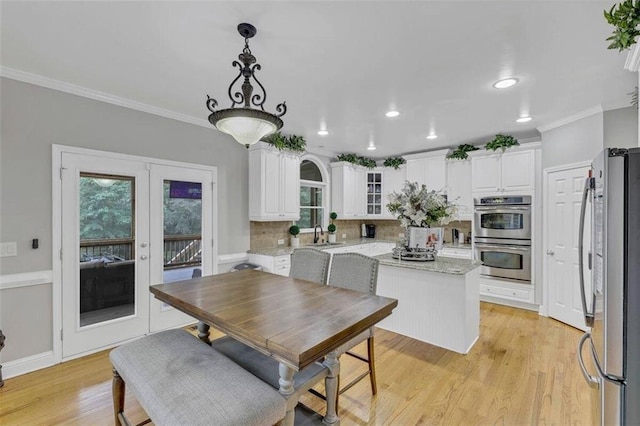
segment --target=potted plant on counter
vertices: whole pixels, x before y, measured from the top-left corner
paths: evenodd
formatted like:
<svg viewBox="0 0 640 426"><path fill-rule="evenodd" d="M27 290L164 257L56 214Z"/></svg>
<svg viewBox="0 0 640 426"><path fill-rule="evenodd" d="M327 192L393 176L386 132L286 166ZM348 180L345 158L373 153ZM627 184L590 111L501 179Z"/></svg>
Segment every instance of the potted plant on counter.
<svg viewBox="0 0 640 426"><path fill-rule="evenodd" d="M337 219L337 213L333 212L330 213L331 224L327 227L328 233L328 242L331 243L336 243L336 225L334 224L334 220Z"/></svg>
<svg viewBox="0 0 640 426"><path fill-rule="evenodd" d="M300 232L300 228L296 225L292 225L289 229L289 234L291 235L290 239L290 243L292 248L298 248L300 245L300 241L298 237L298 235Z"/></svg>

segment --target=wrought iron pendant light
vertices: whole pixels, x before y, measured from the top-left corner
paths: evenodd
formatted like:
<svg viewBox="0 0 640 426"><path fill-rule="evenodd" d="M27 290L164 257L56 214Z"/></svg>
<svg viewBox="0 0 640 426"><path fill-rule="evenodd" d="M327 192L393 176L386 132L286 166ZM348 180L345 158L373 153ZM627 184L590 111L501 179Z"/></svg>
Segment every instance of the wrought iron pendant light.
<svg viewBox="0 0 640 426"><path fill-rule="evenodd" d="M266 100L266 91L255 75L255 71L261 69L249 47L249 39L256 35L257 30L252 24L242 23L237 26L239 34L245 38L245 46L238 58L241 62L233 61L231 66L239 68L239 74L231 83L228 90L228 94L233 104L227 109L215 110L218 104L216 100L207 96L206 106L212 112L207 119L219 130L232 136L238 142L247 146L256 143L262 138L282 128L283 122L281 118L287 111L285 102L277 105L276 110L279 114L272 114L265 111L263 106ZM241 77L245 77L240 90L232 94L235 85ZM254 89L250 81L251 77L257 84L262 93L253 93Z"/></svg>

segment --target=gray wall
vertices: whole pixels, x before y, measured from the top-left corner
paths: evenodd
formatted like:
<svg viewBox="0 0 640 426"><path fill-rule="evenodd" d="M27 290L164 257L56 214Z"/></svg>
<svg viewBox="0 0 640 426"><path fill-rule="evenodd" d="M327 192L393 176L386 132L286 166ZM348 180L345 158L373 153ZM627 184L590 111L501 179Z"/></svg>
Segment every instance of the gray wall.
<svg viewBox="0 0 640 426"><path fill-rule="evenodd" d="M52 182L52 144L65 145L214 166L218 167L218 254L245 252L249 247L248 194L248 158L246 148L215 130L189 124L4 78L0 78L0 242L18 242L18 256L0 258L0 275L52 269ZM30 313L44 305L51 307L51 287L44 285L31 290L22 289L0 290L0 329L10 337L0 359L7 361L36 353L31 350L17 350L28 347L27 341L46 342L44 350L51 350L51 317L30 320ZM34 251L29 244L33 238L40 238L40 248ZM25 314L23 319L7 306L20 307ZM22 334L17 327L18 322L32 332ZM203 118L207 113L202 101Z"/></svg>
<svg viewBox="0 0 640 426"><path fill-rule="evenodd" d="M541 137L542 147L542 169L568 164L586 161L591 161L603 148L604 129L603 128L603 113L598 113L576 121L572 122L564 126L556 128L542 133Z"/></svg>
<svg viewBox="0 0 640 426"><path fill-rule="evenodd" d="M633 106L630 107L606 111L604 113L604 148L625 148L638 147L638 109Z"/></svg>

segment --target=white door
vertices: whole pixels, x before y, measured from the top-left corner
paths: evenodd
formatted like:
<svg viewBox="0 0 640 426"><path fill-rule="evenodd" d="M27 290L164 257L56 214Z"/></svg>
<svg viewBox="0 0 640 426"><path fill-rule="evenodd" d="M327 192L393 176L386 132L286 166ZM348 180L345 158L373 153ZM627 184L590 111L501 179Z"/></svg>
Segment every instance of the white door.
<svg viewBox="0 0 640 426"><path fill-rule="evenodd" d="M61 172L62 248L61 256L62 264L62 358L68 358L141 335L148 331L149 313L148 285L149 281L149 220L149 177L147 168L143 162L63 152L61 156Z"/></svg>
<svg viewBox="0 0 640 426"><path fill-rule="evenodd" d="M217 273L217 264L214 260L213 229L212 211L213 207L214 176L213 171L151 164L150 169L150 265L151 285L165 283L175 283L195 277ZM156 299L152 294L148 292L150 300L149 328L151 332L186 325L194 322L193 318Z"/></svg>
<svg viewBox="0 0 640 426"><path fill-rule="evenodd" d="M579 329L585 330L580 291L579 274L578 241L578 231L583 188L585 179L588 175L589 165L580 164L562 169L554 169L550 171L545 171L547 192L546 197L544 221L545 236L546 266L545 274L547 282L548 294L549 316ZM584 247L590 247L590 232L586 231L585 234ZM590 277L585 258L585 280L588 286L590 282ZM589 215L587 215L586 230L590 229ZM590 294L588 287L585 294Z"/></svg>

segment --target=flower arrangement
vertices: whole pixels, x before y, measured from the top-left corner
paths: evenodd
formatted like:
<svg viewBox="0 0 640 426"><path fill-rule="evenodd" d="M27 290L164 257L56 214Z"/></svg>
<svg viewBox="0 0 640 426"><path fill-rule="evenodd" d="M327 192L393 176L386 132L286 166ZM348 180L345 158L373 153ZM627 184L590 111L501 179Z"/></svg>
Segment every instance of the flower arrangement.
<svg viewBox="0 0 640 426"><path fill-rule="evenodd" d="M447 202L445 196L436 191L428 191L425 185L421 185L416 182L410 182L406 181L400 193L394 192L388 195L388 203L386 207L392 214L396 215L402 226L406 228L411 226L420 227L430 227L434 225L445 225L454 219L457 213L457 206Z"/></svg>

